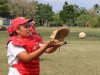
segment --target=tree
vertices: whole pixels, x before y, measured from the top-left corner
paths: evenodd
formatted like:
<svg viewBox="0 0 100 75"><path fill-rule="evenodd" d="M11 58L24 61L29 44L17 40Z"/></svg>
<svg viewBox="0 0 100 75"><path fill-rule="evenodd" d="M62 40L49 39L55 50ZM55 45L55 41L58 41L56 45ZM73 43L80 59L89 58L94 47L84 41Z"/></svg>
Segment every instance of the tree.
<svg viewBox="0 0 100 75"><path fill-rule="evenodd" d="M91 26L92 27L100 27L100 16L96 15L96 16L89 19L89 23Z"/></svg>
<svg viewBox="0 0 100 75"><path fill-rule="evenodd" d="M88 22L91 17L89 14L82 14L78 17L77 18L75 23L79 26L82 27L88 27L88 25L89 27Z"/></svg>
<svg viewBox="0 0 100 75"><path fill-rule="evenodd" d="M99 4L95 4L93 7L94 12L95 14L99 13L100 8Z"/></svg>
<svg viewBox="0 0 100 75"><path fill-rule="evenodd" d="M52 17L53 19L53 20L49 22L49 24L51 27L54 26L62 26L63 24L62 19L61 21L58 13L55 14L54 13Z"/></svg>
<svg viewBox="0 0 100 75"><path fill-rule="evenodd" d="M100 14L99 16L100 12L99 14L100 8L100 6L97 4L96 3L93 7L93 8L90 12L91 17L88 22L91 27L100 27Z"/></svg>
<svg viewBox="0 0 100 75"><path fill-rule="evenodd" d="M88 12L90 11L88 11L84 8L79 8L78 16L77 17L75 21L75 25L76 24L78 25L76 26L87 27L89 26L88 22L91 17L91 14Z"/></svg>
<svg viewBox="0 0 100 75"><path fill-rule="evenodd" d="M41 26L46 25L44 24L49 23L47 22L50 21L52 18L53 13L51 5L50 7L49 4L38 4L38 9L36 14L37 16ZM48 24L47 24L47 25L48 25Z"/></svg>
<svg viewBox="0 0 100 75"><path fill-rule="evenodd" d="M63 7L63 11L62 9L59 14L60 15L60 19L66 24L66 23L69 24L73 24L75 20L75 19L77 16L76 17L77 13L75 9L75 6L73 5L69 5L66 1Z"/></svg>
<svg viewBox="0 0 100 75"><path fill-rule="evenodd" d="M6 18L5 17L9 18L10 16L9 7L8 9L8 5L7 2L8 4L7 0L0 0L0 17Z"/></svg>
<svg viewBox="0 0 100 75"><path fill-rule="evenodd" d="M35 0L30 1L26 0L10 0L8 1L9 5L8 3L10 10L11 16L14 17L22 16L27 17L33 18L34 16L33 15L35 14L36 10L37 6L36 8L36 4Z"/></svg>

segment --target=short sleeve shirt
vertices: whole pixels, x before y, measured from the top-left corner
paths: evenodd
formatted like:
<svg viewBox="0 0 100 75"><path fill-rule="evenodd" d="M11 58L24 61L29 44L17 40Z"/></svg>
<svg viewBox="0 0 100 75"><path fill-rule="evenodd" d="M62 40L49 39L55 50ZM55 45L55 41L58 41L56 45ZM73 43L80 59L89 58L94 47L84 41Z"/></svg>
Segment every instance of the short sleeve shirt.
<svg viewBox="0 0 100 75"><path fill-rule="evenodd" d="M9 41L7 53L8 60L8 64L12 65L17 63L18 62L18 58L16 57L20 52L25 51L26 51L23 47L15 46L12 44L12 40L10 43Z"/></svg>

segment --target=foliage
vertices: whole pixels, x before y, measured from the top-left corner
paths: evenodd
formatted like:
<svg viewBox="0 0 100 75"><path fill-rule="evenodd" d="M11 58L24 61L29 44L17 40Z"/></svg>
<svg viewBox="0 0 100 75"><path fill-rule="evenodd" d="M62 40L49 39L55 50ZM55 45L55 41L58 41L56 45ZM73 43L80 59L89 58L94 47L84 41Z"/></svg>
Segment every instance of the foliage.
<svg viewBox="0 0 100 75"><path fill-rule="evenodd" d="M60 18L64 23L70 24L74 23L74 19L76 18L76 14L77 14L74 8L75 8L74 5L69 5L66 1L63 7L63 11L62 9L60 13L59 12Z"/></svg>
<svg viewBox="0 0 100 75"><path fill-rule="evenodd" d="M87 26L87 23L91 16L88 14L82 14L78 17L77 18L75 23L79 26L83 27Z"/></svg>
<svg viewBox="0 0 100 75"><path fill-rule="evenodd" d="M41 26L45 25L44 24L44 23L48 23L48 20L49 22L52 18L53 13L52 8L49 4L38 4L38 9L36 13L37 18L39 21Z"/></svg>
<svg viewBox="0 0 100 75"><path fill-rule="evenodd" d="M9 18L10 14L7 2L6 0L0 0L0 17L6 18L5 17Z"/></svg>
<svg viewBox="0 0 100 75"><path fill-rule="evenodd" d="M99 19L100 21L99 15L100 17L100 8L99 4L95 4L92 9L88 10L85 8L81 7L81 9L78 5L72 4L70 4L66 1L64 5L63 4L63 9L58 13L54 13L52 9L52 8L53 7L48 4L44 4L40 3L39 4L37 0L0 0L0 17L5 18L11 18L11 19L15 17L21 16L34 19L34 22L35 20L37 25L45 26L49 26L49 22L51 26L52 25L55 26L59 25L57 26L64 24L74 26L79 25L77 26L81 26L84 27L82 26L96 27L100 27L99 24L100 26Z"/></svg>
<svg viewBox="0 0 100 75"><path fill-rule="evenodd" d="M100 27L100 16L96 15L98 16L95 16L91 18L90 17L89 23L91 26L92 27Z"/></svg>
<svg viewBox="0 0 100 75"><path fill-rule="evenodd" d="M62 21L58 19L59 20L56 20L49 22L50 27L54 27L61 26L63 25Z"/></svg>
<svg viewBox="0 0 100 75"><path fill-rule="evenodd" d="M16 17L21 16L33 18L34 13L35 15L36 9L36 5L35 1L31 0L33 1L30 2L26 0L9 0L8 3L10 11L12 17Z"/></svg>
<svg viewBox="0 0 100 75"><path fill-rule="evenodd" d="M54 26L58 27L56 26L62 26L63 25L63 21L61 20L60 19L58 12L57 14L53 14L52 19L53 17L52 21L49 22L49 26L51 27Z"/></svg>
<svg viewBox="0 0 100 75"><path fill-rule="evenodd" d="M94 12L95 14L99 13L100 9L100 8L99 4L95 4L93 7Z"/></svg>

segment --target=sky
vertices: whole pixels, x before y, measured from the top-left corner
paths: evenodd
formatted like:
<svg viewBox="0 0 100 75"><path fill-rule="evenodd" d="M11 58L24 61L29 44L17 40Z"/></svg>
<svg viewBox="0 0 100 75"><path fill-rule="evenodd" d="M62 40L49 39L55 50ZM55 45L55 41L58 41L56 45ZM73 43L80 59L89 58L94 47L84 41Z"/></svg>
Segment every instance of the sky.
<svg viewBox="0 0 100 75"><path fill-rule="evenodd" d="M63 9L62 8L63 6L65 1L67 1L69 5L70 4L75 4L79 6L80 7L85 7L87 9L91 9L95 4L99 4L100 7L100 0L36 0L40 3L47 4L49 3L50 6L52 6L54 12L58 12Z"/></svg>

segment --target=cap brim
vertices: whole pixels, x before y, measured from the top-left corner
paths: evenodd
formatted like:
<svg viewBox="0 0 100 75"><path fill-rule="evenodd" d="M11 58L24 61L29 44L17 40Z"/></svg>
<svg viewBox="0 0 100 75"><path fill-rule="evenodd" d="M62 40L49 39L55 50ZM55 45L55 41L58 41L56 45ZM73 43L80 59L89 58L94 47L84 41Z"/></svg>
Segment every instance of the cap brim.
<svg viewBox="0 0 100 75"><path fill-rule="evenodd" d="M28 22L32 22L34 20L32 19L28 19Z"/></svg>
<svg viewBox="0 0 100 75"><path fill-rule="evenodd" d="M27 22L32 22L32 19L27 19L22 21L21 20L20 24L23 24Z"/></svg>

